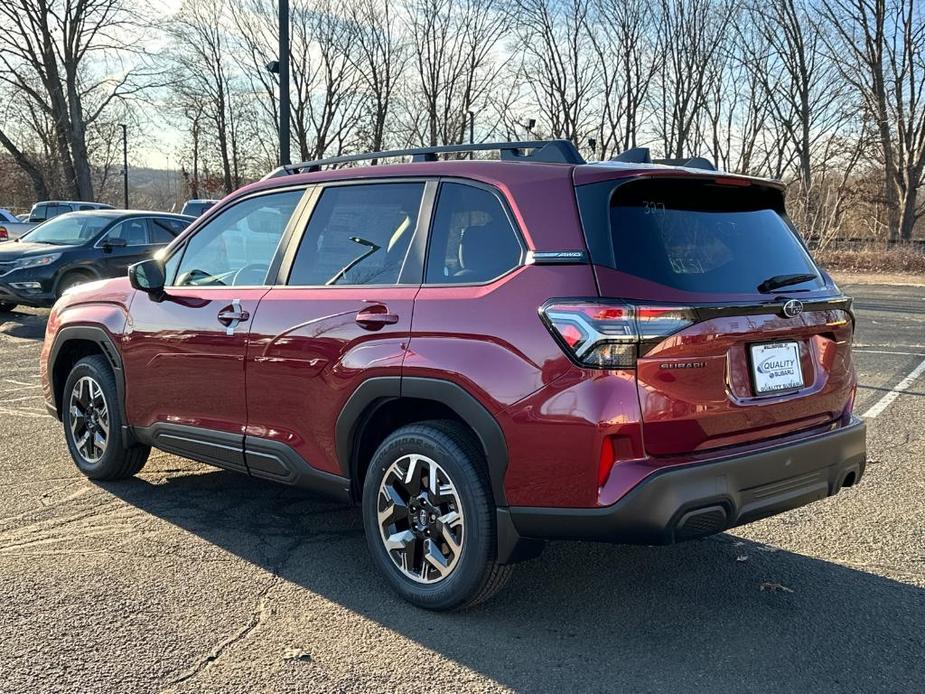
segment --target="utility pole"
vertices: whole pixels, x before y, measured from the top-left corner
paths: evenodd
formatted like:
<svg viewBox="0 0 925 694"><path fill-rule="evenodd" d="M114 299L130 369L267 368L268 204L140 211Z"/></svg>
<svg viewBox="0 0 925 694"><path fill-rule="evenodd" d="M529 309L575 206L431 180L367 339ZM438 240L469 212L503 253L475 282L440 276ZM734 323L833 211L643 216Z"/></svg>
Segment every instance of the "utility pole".
<svg viewBox="0 0 925 694"><path fill-rule="evenodd" d="M128 172L127 145L127 128L126 124L121 124L123 139L123 182L124 204L124 208L128 210L129 204Z"/></svg>
<svg viewBox="0 0 925 694"><path fill-rule="evenodd" d="M474 144L474 123L475 113L472 111L468 111L469 129L469 144ZM474 152L470 152L469 155L470 160L474 158Z"/></svg>
<svg viewBox="0 0 925 694"><path fill-rule="evenodd" d="M280 166L290 164L290 130L289 126L290 118L289 73L290 60L289 55L289 0L279 0L279 67L280 111L279 134Z"/></svg>

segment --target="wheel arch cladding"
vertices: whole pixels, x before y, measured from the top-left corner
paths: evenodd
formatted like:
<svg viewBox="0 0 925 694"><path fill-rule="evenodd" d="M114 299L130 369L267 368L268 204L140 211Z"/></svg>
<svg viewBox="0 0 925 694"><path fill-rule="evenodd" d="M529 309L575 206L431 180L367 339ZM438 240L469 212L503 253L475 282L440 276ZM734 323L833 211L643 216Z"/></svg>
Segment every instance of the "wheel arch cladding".
<svg viewBox="0 0 925 694"><path fill-rule="evenodd" d="M54 399L57 416L61 419L63 388L71 369L81 359L87 356L98 354L104 357L114 373L120 410L124 412L124 380L121 357L110 334L101 327L81 325L61 327L55 336L48 359L49 366L48 375Z"/></svg>
<svg viewBox="0 0 925 694"><path fill-rule="evenodd" d="M364 437L370 433L369 426L375 427L377 416L385 408L402 408L405 404L413 402L419 415L407 414L398 418L398 425L430 419L453 418L465 424L474 433L485 456L493 498L497 506L507 506L504 488L504 478L508 463L508 451L502 430L497 421L475 397L456 383L435 378L390 376L371 378L363 382L347 400L336 422L335 441L338 462L344 475L352 478L355 491L362 477L358 456L363 447ZM420 403L427 407L423 410L417 409Z"/></svg>

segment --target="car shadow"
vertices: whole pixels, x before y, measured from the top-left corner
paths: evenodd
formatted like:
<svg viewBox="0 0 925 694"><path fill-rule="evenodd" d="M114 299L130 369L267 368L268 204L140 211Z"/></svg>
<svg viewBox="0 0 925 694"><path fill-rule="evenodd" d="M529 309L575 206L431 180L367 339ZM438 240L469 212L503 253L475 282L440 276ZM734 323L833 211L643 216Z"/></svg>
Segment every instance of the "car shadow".
<svg viewBox="0 0 925 694"><path fill-rule="evenodd" d="M17 308L10 312L0 313L0 333L17 338L31 340L43 340L49 311L40 309L21 309Z"/></svg>
<svg viewBox="0 0 925 694"><path fill-rule="evenodd" d="M552 543L541 558L518 566L508 586L491 601L468 611L440 615L414 608L393 595L369 562L358 509L328 502L300 491L221 470L149 481L140 478L103 486L116 496L294 584L327 598L503 685L520 690L581 690L622 691L710 690L719 691L923 690L925 686L923 619L925 615L925 589L828 562L723 535L669 547L653 548L580 543Z"/></svg>

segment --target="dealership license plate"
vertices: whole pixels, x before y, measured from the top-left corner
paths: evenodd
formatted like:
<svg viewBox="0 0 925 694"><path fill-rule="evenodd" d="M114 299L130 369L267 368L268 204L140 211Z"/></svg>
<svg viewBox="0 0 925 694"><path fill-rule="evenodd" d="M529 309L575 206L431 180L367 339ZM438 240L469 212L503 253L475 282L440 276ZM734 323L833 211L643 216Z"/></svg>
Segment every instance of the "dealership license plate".
<svg viewBox="0 0 925 694"><path fill-rule="evenodd" d="M797 389L803 386L803 377L800 362L800 354L798 342L780 342L754 345L750 345L753 378L756 394L763 394Z"/></svg>

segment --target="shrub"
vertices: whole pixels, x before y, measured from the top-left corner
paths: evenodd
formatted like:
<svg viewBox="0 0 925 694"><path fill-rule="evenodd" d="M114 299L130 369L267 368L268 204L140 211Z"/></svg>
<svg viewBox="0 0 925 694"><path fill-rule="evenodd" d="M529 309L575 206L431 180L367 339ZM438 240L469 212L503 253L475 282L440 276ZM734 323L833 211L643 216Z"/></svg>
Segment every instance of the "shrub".
<svg viewBox="0 0 925 694"><path fill-rule="evenodd" d="M855 272L893 272L925 275L925 248L914 244L905 244L886 247L881 245L859 248L817 251L814 255L816 262L829 270L835 270Z"/></svg>

